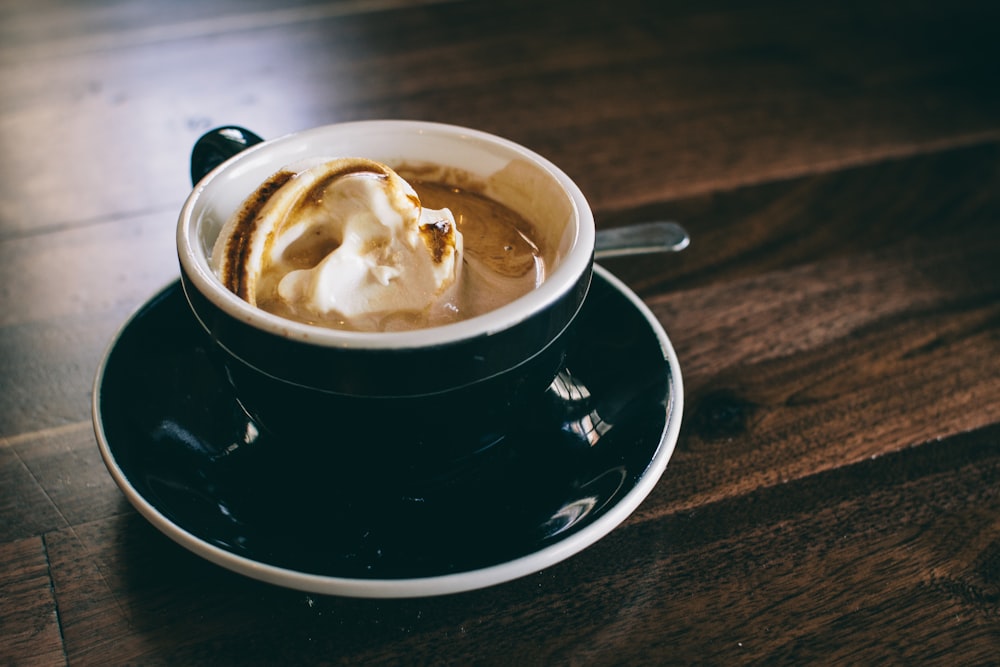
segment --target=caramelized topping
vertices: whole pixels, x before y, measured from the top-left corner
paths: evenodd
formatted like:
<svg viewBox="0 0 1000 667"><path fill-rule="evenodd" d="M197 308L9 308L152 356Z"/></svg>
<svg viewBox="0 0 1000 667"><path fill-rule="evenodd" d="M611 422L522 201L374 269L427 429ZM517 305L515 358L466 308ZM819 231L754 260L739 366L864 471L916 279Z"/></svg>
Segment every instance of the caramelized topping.
<svg viewBox="0 0 1000 667"><path fill-rule="evenodd" d="M249 288L244 271L240 270L247 262L252 240L258 221L258 214L276 192L296 174L289 171L279 171L262 184L244 203L237 215L236 227L225 246L226 260L225 266L230 267L221 278L226 287L245 300L249 300Z"/></svg>

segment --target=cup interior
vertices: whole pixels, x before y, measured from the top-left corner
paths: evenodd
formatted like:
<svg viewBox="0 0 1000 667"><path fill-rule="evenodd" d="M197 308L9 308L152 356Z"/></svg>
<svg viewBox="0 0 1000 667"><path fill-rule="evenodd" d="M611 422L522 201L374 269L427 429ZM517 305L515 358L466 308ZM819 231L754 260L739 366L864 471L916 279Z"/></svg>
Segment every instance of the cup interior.
<svg viewBox="0 0 1000 667"><path fill-rule="evenodd" d="M182 270L200 293L226 313L257 328L288 338L321 346L360 348L410 348L447 343L506 330L555 302L578 282L581 275L591 269L595 234L592 213L581 191L567 175L546 159L524 147L494 135L455 126L413 121L365 121L320 127L258 144L226 161L201 180L185 203L179 220L177 243ZM396 168L414 167L440 171L440 180L464 179L460 186L476 190L516 211L532 223L550 268L540 287L500 308L475 317L442 326L403 332L368 333L338 330L290 321L253 307L225 288L210 267L211 250L224 223L260 183L284 166L312 157L367 157Z"/></svg>

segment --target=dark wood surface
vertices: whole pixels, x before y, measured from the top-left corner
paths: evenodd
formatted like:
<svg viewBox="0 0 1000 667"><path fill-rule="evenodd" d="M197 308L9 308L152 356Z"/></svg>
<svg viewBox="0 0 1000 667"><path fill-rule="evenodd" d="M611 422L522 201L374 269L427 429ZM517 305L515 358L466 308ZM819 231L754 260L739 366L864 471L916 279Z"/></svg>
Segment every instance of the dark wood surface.
<svg viewBox="0 0 1000 667"><path fill-rule="evenodd" d="M989 2L612 2L407 2L403 0L275 3L238 0L86 3L17 0L0 5L0 618L0 664L742 664L998 664L1000 653L1000 20L1000 5ZM194 139L211 126L236 122L268 137L336 121L389 117L425 119L477 127L521 142L562 166L584 189L601 228L661 217L682 222L694 240L682 254L606 261L654 310L676 347L685 379L686 409L678 448L658 486L626 522L586 551L538 573L484 590L427 599L373 601L317 596L252 581L205 562L166 538L133 511L101 463L90 419L91 385L105 346L130 312L177 275L172 226L187 191L187 159Z"/></svg>

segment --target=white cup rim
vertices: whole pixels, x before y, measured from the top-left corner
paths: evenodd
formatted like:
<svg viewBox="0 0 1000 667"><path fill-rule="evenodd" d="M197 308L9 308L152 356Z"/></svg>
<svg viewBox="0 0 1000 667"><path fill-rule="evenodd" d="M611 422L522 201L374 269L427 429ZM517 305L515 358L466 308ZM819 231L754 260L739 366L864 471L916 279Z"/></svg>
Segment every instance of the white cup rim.
<svg viewBox="0 0 1000 667"><path fill-rule="evenodd" d="M521 145L493 134L449 124L404 120L368 120L325 125L265 141L237 154L214 169L197 184L187 199L180 213L177 230L177 250L182 269L195 288L212 303L233 318L276 336L323 347L362 349L410 349L447 344L503 331L542 311L576 286L581 276L592 268L595 230L592 212L581 190L565 173L546 158ZM246 165L265 160L272 162L272 172L308 154L309 146L321 138L333 135L359 136L406 132L490 147L490 151L527 161L557 184L566 195L576 224L574 237L560 261L538 288L506 305L486 313L445 325L400 332L361 332L335 329L292 321L254 307L227 289L214 274L209 264L210 249L202 247L199 227L200 211L212 193ZM270 161L270 154L287 157Z"/></svg>

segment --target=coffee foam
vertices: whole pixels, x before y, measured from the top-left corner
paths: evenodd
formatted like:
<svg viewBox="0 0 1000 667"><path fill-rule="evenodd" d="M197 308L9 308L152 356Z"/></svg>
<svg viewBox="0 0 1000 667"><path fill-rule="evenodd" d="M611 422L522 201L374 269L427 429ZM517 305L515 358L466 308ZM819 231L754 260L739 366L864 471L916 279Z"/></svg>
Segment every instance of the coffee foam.
<svg viewBox="0 0 1000 667"><path fill-rule="evenodd" d="M212 265L222 282L243 299L273 313L301 321L353 329L377 329L386 317L418 319L442 299L457 282L461 271L462 237L450 211L423 208L414 189L386 165L362 158L313 160L288 167L269 177L225 224L213 248Z"/></svg>

